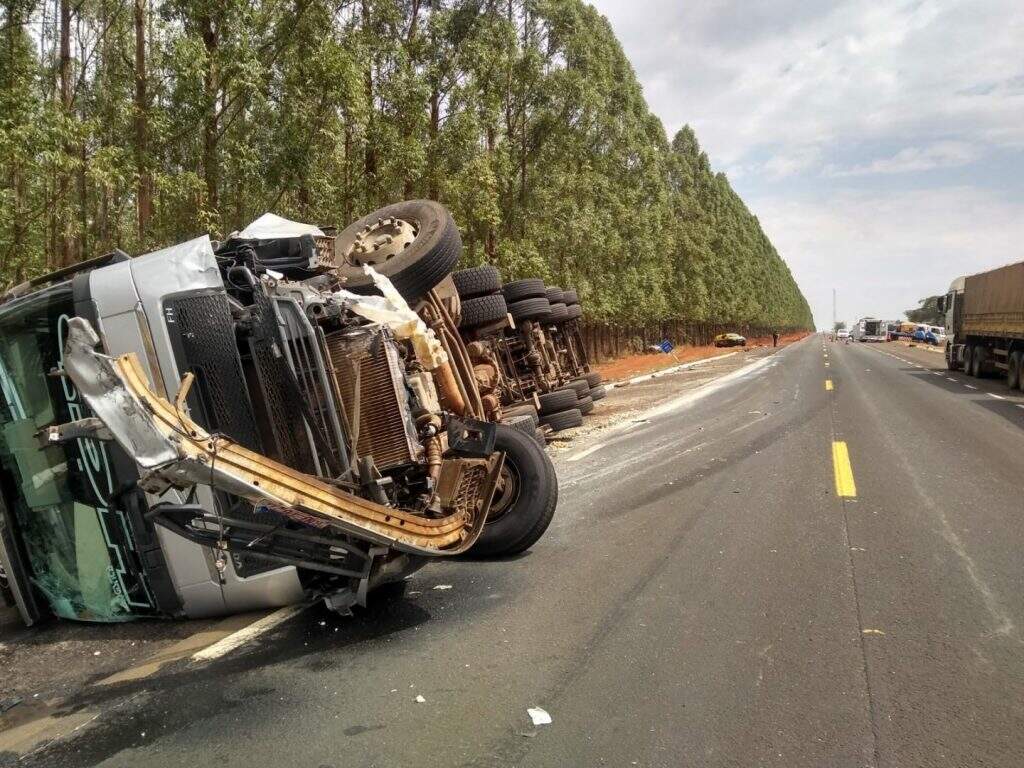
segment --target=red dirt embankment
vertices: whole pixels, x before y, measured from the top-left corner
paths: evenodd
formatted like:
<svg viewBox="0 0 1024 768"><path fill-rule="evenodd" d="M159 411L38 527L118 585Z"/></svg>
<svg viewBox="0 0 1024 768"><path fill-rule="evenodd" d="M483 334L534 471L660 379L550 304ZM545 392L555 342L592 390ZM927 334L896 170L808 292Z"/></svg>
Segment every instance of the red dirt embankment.
<svg viewBox="0 0 1024 768"><path fill-rule="evenodd" d="M600 372L606 381L619 381L669 368L679 364L712 357L733 351L741 350L744 348L717 348L712 345L698 346L684 345L673 350L673 354L653 353L627 356L596 365L595 369ZM780 339L780 347L789 344L808 336L808 331L783 335ZM748 339L747 349L771 345L772 341L771 337L753 337Z"/></svg>

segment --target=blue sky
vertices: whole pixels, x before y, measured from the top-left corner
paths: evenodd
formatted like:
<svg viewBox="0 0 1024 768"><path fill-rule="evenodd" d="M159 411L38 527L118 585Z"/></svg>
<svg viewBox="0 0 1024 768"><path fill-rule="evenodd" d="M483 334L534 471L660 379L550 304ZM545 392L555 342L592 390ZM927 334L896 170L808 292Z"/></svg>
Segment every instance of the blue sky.
<svg viewBox="0 0 1024 768"><path fill-rule="evenodd" d="M850 321L867 314L894 320L924 296L944 291L953 277L1024 259L1024 0L837 0L830 2L811 0L598 0L593 4L610 20L641 81L649 104L671 133L690 122L716 169L725 171L786 260L812 306L819 328L831 324L833 286L838 292L839 318Z"/></svg>

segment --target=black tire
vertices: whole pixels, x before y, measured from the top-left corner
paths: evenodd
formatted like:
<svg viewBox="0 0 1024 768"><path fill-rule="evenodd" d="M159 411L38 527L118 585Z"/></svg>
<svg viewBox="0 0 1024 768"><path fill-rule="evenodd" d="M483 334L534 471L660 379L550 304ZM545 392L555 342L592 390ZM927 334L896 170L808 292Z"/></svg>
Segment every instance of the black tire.
<svg viewBox="0 0 1024 768"><path fill-rule="evenodd" d="M567 289L563 291L562 302L568 305L578 305L579 301L577 291L573 289Z"/></svg>
<svg viewBox="0 0 1024 768"><path fill-rule="evenodd" d="M502 486L496 493L487 521L479 538L470 551L471 555L506 556L523 552L539 540L549 525L556 509L558 497L558 484L555 470L546 452L534 437L499 423L496 427L495 449L505 453L505 464L502 470Z"/></svg>
<svg viewBox="0 0 1024 768"><path fill-rule="evenodd" d="M593 401L597 401L603 399L607 396L607 391L604 386L591 387L590 396Z"/></svg>
<svg viewBox="0 0 1024 768"><path fill-rule="evenodd" d="M592 412L595 406L592 398L588 395L579 399L577 406L582 415L586 415Z"/></svg>
<svg viewBox="0 0 1024 768"><path fill-rule="evenodd" d="M945 351L945 357L947 370L952 371L956 370L960 367L954 360L953 356L954 352L954 349L952 345L947 344Z"/></svg>
<svg viewBox="0 0 1024 768"><path fill-rule="evenodd" d="M512 316L515 321L533 320L546 321L550 314L550 305L546 297L535 297L518 301L508 304L508 311Z"/></svg>
<svg viewBox="0 0 1024 768"><path fill-rule="evenodd" d="M528 414L509 416L500 422L535 439L535 434L538 424L534 417Z"/></svg>
<svg viewBox="0 0 1024 768"><path fill-rule="evenodd" d="M550 303L550 313L545 322L552 325L562 323L567 320L567 308L565 304L561 303Z"/></svg>
<svg viewBox="0 0 1024 768"><path fill-rule="evenodd" d="M577 392L571 389L559 389L548 393L538 394L542 424L544 415L560 412L574 407L579 398Z"/></svg>
<svg viewBox="0 0 1024 768"><path fill-rule="evenodd" d="M1015 351L1010 353L1008 360L1008 365L1007 384L1012 389L1019 389L1021 382L1021 351Z"/></svg>
<svg viewBox="0 0 1024 768"><path fill-rule="evenodd" d="M344 287L356 293L367 294L378 293L370 277L364 274L360 264L371 263L377 271L389 278L406 301L414 304L437 285L452 271L461 253L462 244L459 232L449 212L438 202L427 200L412 200L394 204L378 210L356 221L339 234L336 241L336 273L345 279ZM390 218L399 219L413 224L416 229L415 238L400 252L377 263L373 253L363 256L346 256L361 232L381 221Z"/></svg>
<svg viewBox="0 0 1024 768"><path fill-rule="evenodd" d="M976 346L972 358L972 376L976 378L983 378L986 374L987 351L984 347Z"/></svg>
<svg viewBox="0 0 1024 768"><path fill-rule="evenodd" d="M969 345L965 346L963 355L964 359L964 372L969 376L973 375L972 371L973 365L974 350L973 346Z"/></svg>
<svg viewBox="0 0 1024 768"><path fill-rule="evenodd" d="M551 303L564 303L563 292L561 288L557 286L550 286L546 288L546 296Z"/></svg>
<svg viewBox="0 0 1024 768"><path fill-rule="evenodd" d="M525 299L546 297L546 288L542 279L536 278L527 278L510 282L503 285L502 290L507 302L512 303Z"/></svg>
<svg viewBox="0 0 1024 768"><path fill-rule="evenodd" d="M532 403L524 402L502 407L503 415L510 417L514 416L529 415L534 421L535 425L539 425L539 415L537 409Z"/></svg>
<svg viewBox="0 0 1024 768"><path fill-rule="evenodd" d="M461 304L461 314L460 327L469 328L491 324L501 320L506 319L508 311L504 297L499 295L489 295L463 300Z"/></svg>
<svg viewBox="0 0 1024 768"><path fill-rule="evenodd" d="M554 431L559 431L580 426L583 424L583 416L579 409L574 407L563 411L546 414L541 416L541 423L548 426Z"/></svg>
<svg viewBox="0 0 1024 768"><path fill-rule="evenodd" d="M588 382L583 378L571 380L564 388L570 388L577 392L578 397L581 398L585 397L589 394L590 386Z"/></svg>
<svg viewBox="0 0 1024 768"><path fill-rule="evenodd" d="M567 320L580 319L583 313L581 306L577 304L570 305L566 305L566 316Z"/></svg>
<svg viewBox="0 0 1024 768"><path fill-rule="evenodd" d="M491 265L484 265L453 272L452 277L458 293L461 298L466 299L489 295L500 291L502 286L500 274L497 268Z"/></svg>
<svg viewBox="0 0 1024 768"><path fill-rule="evenodd" d="M585 374L583 378L586 380L591 387L597 386L599 384L603 381L601 374L597 372L590 372Z"/></svg>

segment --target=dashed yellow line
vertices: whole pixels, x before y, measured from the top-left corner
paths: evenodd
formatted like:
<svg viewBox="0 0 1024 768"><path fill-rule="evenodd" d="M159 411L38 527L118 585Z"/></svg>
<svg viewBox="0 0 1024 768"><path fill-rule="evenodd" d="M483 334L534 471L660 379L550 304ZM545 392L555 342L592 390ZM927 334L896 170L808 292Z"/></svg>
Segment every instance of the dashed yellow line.
<svg viewBox="0 0 1024 768"><path fill-rule="evenodd" d="M851 498L856 497L857 493L846 441L832 441L832 453L835 481L836 493L838 497Z"/></svg>
<svg viewBox="0 0 1024 768"><path fill-rule="evenodd" d="M826 379L825 382L825 390L827 391L831 391L835 388L831 379Z"/></svg>

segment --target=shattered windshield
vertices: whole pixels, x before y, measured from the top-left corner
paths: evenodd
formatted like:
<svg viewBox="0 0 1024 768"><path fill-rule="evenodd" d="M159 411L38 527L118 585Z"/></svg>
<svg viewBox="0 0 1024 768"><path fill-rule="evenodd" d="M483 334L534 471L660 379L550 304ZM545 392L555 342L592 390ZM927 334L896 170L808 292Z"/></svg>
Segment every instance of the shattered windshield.
<svg viewBox="0 0 1024 768"><path fill-rule="evenodd" d="M35 433L49 425L75 420L89 414L69 378L47 374L62 367L63 338L74 307L69 283L33 295L0 313L0 485L11 521L32 570L32 584L44 595L54 613L59 617L95 621L120 621L151 608L152 600L144 580L132 566L124 543L132 541L128 522L122 511L110 508L110 497L119 485L106 444L86 439L41 448Z"/></svg>

